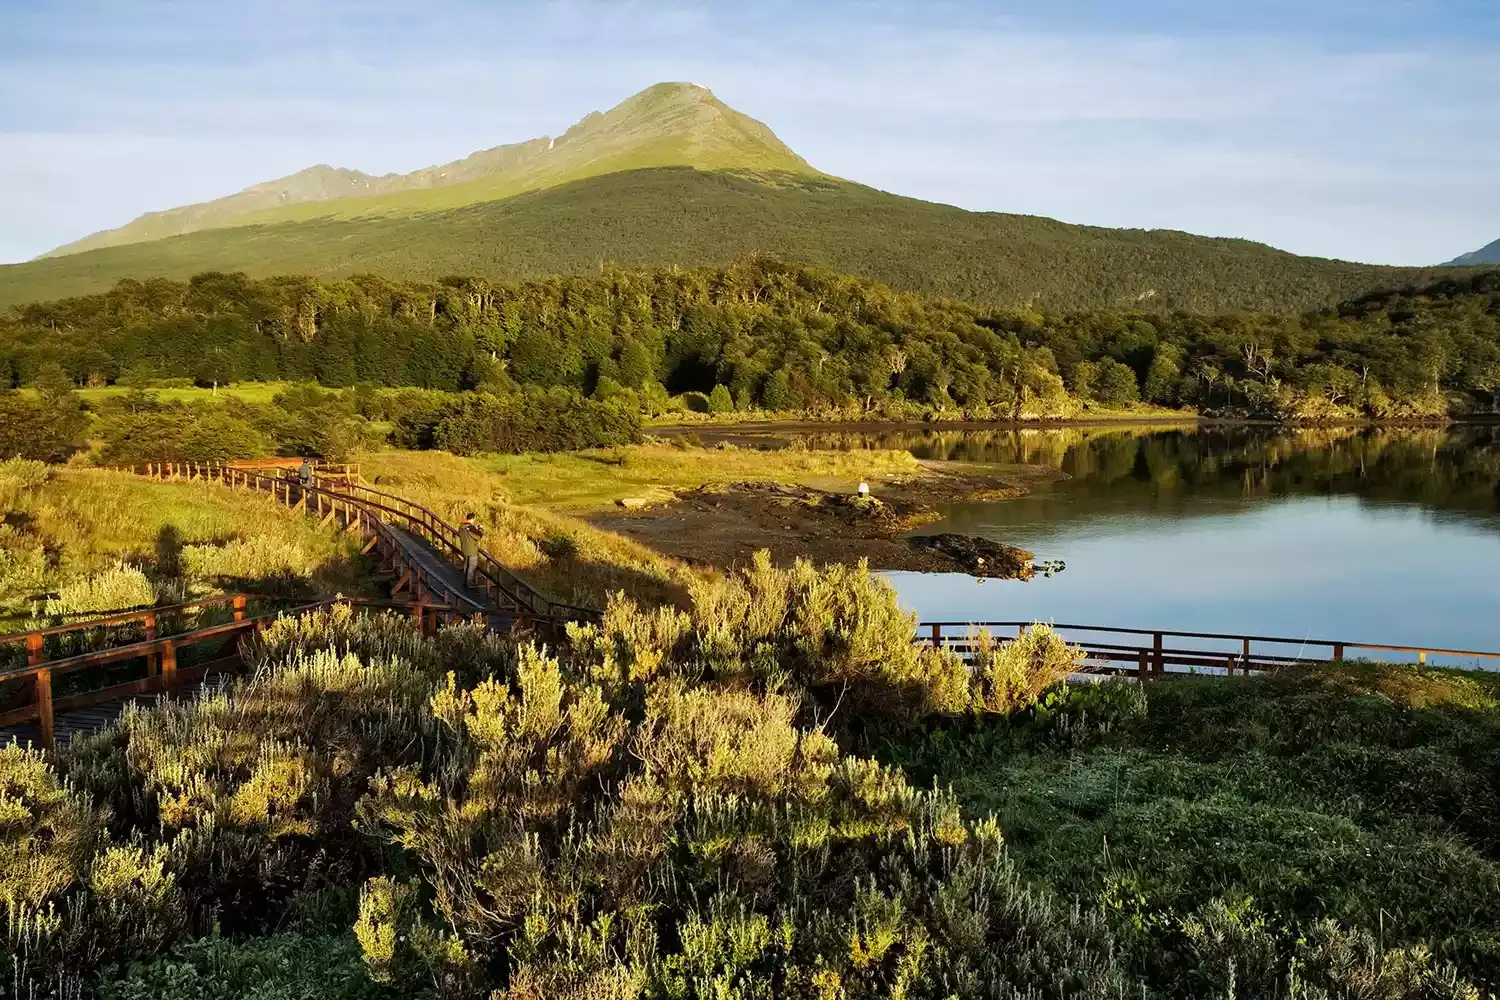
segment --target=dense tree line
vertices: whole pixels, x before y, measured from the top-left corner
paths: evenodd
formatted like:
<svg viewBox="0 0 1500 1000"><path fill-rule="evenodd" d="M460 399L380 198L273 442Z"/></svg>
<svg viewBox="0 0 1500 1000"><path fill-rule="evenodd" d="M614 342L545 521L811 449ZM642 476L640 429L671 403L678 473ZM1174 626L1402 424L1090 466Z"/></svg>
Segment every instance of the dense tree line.
<svg viewBox="0 0 1500 1000"><path fill-rule="evenodd" d="M1223 413L1309 419L1349 417L1422 418L1447 414L1455 392L1482 408L1500 405L1500 272L1464 273L1427 287L1378 293L1303 315L1158 313L1108 310L1053 315L1036 310L998 311L889 289L869 280L753 257L722 269L623 271L498 286L474 277L419 284L364 277L325 281L300 276L252 280L241 274L202 273L190 281L123 281L108 293L20 307L0 321L0 382L31 385L47 362L58 364L75 384L144 383L161 378L191 378L204 385L256 380L316 381L327 387L406 386L445 390L481 389L502 397L522 387L557 389L654 408L670 393L701 393L703 409L832 410L1002 418L1074 415L1080 403L1117 407L1140 401Z"/></svg>

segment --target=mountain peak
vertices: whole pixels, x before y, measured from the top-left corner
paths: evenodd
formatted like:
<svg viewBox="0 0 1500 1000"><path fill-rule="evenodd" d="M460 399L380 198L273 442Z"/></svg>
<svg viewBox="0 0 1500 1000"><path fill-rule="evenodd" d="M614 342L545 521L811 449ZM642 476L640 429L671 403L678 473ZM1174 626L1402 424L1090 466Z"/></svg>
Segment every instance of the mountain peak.
<svg viewBox="0 0 1500 1000"><path fill-rule="evenodd" d="M727 106L704 87L688 82L664 82L648 87L605 112L592 111L555 139L547 136L477 151L463 159L405 174L374 175L321 163L210 202L145 214L124 227L95 234L46 254L58 256L102 247L160 239L201 230L329 216L358 217L414 213L460 207L608 173L661 166L687 166L699 169L816 175L816 171L777 138L767 126Z"/></svg>
<svg viewBox="0 0 1500 1000"><path fill-rule="evenodd" d="M1490 264L1500 264L1500 240L1496 240L1486 246L1451 260L1444 266L1466 266Z"/></svg>

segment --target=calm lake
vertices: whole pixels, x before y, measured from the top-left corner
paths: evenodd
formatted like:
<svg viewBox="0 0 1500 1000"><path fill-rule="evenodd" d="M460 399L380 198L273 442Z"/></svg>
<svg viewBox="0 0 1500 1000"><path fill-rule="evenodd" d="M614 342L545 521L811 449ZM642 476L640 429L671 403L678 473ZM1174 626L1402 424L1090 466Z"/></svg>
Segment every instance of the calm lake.
<svg viewBox="0 0 1500 1000"><path fill-rule="evenodd" d="M1254 634L1500 651L1500 429L1492 426L1435 430L1325 429L1290 432L1263 427L1139 428L1135 427L942 431L911 430L813 436L819 446L904 448L921 458L1002 464L1044 463L1069 477L1022 499L949 505L943 521L919 530L979 535L1032 550L1039 560L1063 560L1065 571L1028 582L986 581L950 574L890 574L904 602L928 620L1017 620Z"/></svg>

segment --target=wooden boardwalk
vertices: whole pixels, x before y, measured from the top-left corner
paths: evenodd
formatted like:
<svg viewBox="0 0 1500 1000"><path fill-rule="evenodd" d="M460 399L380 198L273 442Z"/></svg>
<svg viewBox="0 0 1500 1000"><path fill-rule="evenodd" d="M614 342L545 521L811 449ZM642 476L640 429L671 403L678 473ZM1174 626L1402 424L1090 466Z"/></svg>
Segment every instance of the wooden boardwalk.
<svg viewBox="0 0 1500 1000"><path fill-rule="evenodd" d="M146 609L117 616L0 637L0 643L25 643L27 666L0 672L0 682L16 694L30 686L30 701L0 713L0 742L13 740L49 747L109 725L128 702L192 696L207 679L240 669L238 640L276 618L275 612L251 619L246 612L247 595L232 596L173 608ZM429 635L442 624L482 616L491 630L507 631L523 626L554 634L565 621L591 617L598 612L552 602L482 552L475 587L467 586L462 569L458 531L430 510L356 482L353 476L329 477L306 488L287 478L237 466L155 465L129 470L159 480L207 480L235 489L256 490L365 540L363 552L373 554L392 583L392 602L355 599L350 603L405 610ZM98 690L53 698L53 677L94 668L135 663L144 664L144 676ZM108 630L115 626L132 629L114 646L48 661L47 637L82 630ZM233 605L234 621L173 635L157 636L157 616L217 603ZM178 650L210 645L201 665L178 670ZM334 602L324 601L281 609L305 612ZM144 629L145 640L132 641Z"/></svg>

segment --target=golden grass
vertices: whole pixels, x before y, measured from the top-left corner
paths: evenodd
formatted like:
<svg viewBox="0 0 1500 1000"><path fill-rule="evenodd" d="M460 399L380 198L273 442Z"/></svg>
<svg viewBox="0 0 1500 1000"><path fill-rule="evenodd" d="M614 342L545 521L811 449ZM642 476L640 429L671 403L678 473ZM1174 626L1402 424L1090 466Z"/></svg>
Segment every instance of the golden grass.
<svg viewBox="0 0 1500 1000"><path fill-rule="evenodd" d="M156 483L121 472L53 467L45 481L23 492L12 504L7 516L16 524L14 543L40 544L48 555L42 590L51 592L124 564L146 568L159 580L181 573L189 593L207 593L255 580L269 563L290 576L316 580L321 586L353 592L358 582L353 573L356 543L259 494L240 493L209 483Z"/></svg>
<svg viewBox="0 0 1500 1000"><path fill-rule="evenodd" d="M793 449L770 451L724 446L708 448L645 444L572 453L488 456L465 460L457 467L445 461L452 457L435 453L384 453L364 458L364 468L406 481L434 480L449 483L454 475L469 488L501 497L514 504L543 506L552 511L590 511L604 508L623 498L669 499L674 492L710 484L743 481L810 485L831 489L852 489L861 479L884 480L921 474L921 465L905 451L810 451Z"/></svg>

